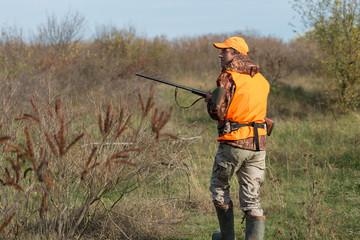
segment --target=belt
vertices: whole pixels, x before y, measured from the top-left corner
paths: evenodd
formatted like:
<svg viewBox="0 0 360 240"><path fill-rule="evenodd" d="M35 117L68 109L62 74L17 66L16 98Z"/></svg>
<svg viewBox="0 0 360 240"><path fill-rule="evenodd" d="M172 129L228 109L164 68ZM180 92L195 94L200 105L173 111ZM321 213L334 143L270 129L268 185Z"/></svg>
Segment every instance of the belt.
<svg viewBox="0 0 360 240"><path fill-rule="evenodd" d="M237 130L243 127L249 126L254 128L254 135L256 147L256 150L259 151L260 149L259 144L260 146L259 141L258 128L261 128L266 130L266 123L260 123L252 122L244 124L245 123L240 123L228 120L226 120L218 125L218 131L219 137Z"/></svg>

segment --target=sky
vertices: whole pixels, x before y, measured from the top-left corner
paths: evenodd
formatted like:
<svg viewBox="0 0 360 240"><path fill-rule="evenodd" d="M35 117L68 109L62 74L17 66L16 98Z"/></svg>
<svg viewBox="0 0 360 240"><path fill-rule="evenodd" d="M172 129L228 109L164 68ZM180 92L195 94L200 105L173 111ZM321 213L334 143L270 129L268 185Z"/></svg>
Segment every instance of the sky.
<svg viewBox="0 0 360 240"><path fill-rule="evenodd" d="M262 36L269 36L279 38L287 41L296 38L297 34L293 32L294 28L290 24L298 25L295 12L292 8L292 2L288 0L175 0L60 0L0 0L0 27L10 27L15 26L25 32L36 32L38 25L46 23L48 16L56 16L59 20L70 11L78 13L85 18L88 37L95 33L96 26L111 25L120 29L134 27L137 32L150 38L163 35L169 39L187 36L191 37L206 34L217 34L239 32L254 32Z"/></svg>

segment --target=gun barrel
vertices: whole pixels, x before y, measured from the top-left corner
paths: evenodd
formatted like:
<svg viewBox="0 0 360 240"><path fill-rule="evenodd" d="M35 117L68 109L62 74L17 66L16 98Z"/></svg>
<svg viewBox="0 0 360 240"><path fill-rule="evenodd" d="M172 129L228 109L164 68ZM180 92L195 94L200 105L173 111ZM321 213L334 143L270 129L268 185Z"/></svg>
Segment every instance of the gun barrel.
<svg viewBox="0 0 360 240"><path fill-rule="evenodd" d="M186 90L191 92L195 94L205 98L206 96L206 92L195 89L181 85L174 83L166 81L152 77L148 76L138 73L135 74L140 77L141 77L155 81L165 84L169 85Z"/></svg>

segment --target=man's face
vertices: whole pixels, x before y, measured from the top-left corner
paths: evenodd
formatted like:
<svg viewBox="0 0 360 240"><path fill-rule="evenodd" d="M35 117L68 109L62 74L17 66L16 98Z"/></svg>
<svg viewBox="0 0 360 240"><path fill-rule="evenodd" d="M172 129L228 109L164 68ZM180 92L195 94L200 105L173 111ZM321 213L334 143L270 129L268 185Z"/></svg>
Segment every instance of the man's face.
<svg viewBox="0 0 360 240"><path fill-rule="evenodd" d="M232 54L232 49L228 48L224 48L226 49L222 49L219 55L219 58L221 58L221 67L225 67L225 65L229 63L231 61L232 61L235 56L235 55Z"/></svg>

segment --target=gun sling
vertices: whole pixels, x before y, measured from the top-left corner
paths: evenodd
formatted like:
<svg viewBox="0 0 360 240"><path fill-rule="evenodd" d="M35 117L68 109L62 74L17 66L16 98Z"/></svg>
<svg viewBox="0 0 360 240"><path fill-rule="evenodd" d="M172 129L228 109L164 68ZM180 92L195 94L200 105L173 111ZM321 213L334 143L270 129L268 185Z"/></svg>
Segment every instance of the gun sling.
<svg viewBox="0 0 360 240"><path fill-rule="evenodd" d="M258 151L260 150L259 145L259 141L258 128L261 128L266 130L266 123L258 123L252 122L245 124L243 124L236 122L228 120L225 121L218 125L218 132L219 136L223 136L225 134L230 133L239 129L239 128L249 126L254 128L254 135L256 147L257 152Z"/></svg>

